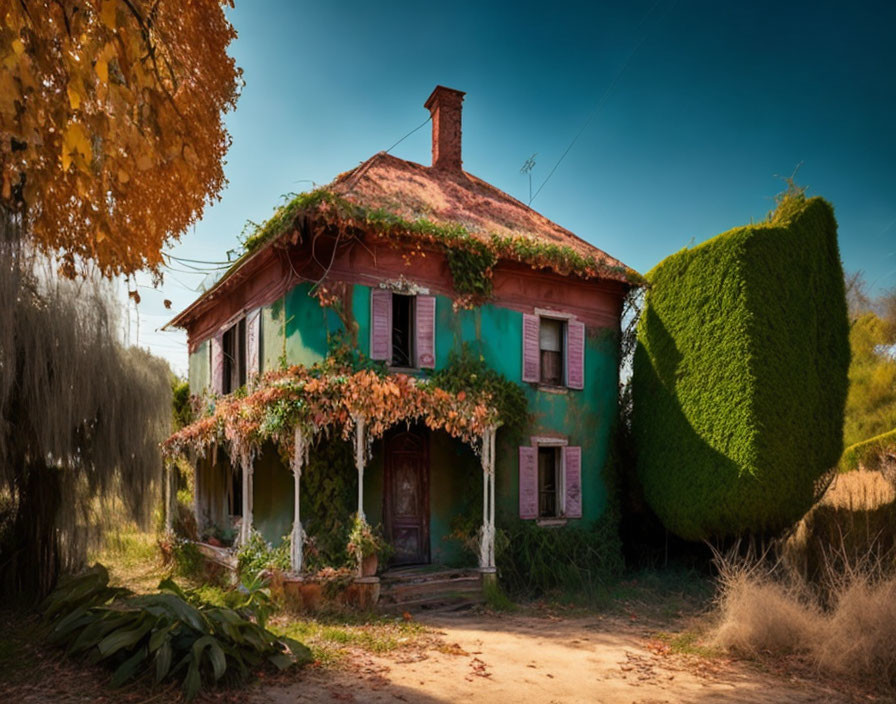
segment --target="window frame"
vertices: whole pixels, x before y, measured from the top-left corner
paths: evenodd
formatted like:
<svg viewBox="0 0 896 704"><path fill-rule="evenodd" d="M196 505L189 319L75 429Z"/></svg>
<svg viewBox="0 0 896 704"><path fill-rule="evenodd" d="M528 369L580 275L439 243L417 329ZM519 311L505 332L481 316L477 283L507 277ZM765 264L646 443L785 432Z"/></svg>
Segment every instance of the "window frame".
<svg viewBox="0 0 896 704"><path fill-rule="evenodd" d="M565 455L563 449L570 444L567 437L540 436L531 436L530 445L536 449L536 463L539 473L537 479L538 485L539 515L541 494L540 485L540 468L537 461L541 448L552 448L555 452L556 502L554 516L545 516L537 515L535 520L538 526L563 525L567 523L566 510L566 478Z"/></svg>

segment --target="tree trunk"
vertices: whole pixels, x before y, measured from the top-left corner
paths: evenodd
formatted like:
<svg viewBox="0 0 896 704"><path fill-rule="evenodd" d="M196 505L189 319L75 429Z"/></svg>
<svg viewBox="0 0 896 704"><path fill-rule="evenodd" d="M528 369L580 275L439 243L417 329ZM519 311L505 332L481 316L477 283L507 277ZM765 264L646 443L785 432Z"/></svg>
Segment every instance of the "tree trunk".
<svg viewBox="0 0 896 704"><path fill-rule="evenodd" d="M32 604L39 602L55 587L60 572L60 556L57 520L61 499L61 470L41 464L30 463L23 470L16 503L15 515L7 544L3 546L5 554L0 559L0 582L6 599L20 600Z"/></svg>

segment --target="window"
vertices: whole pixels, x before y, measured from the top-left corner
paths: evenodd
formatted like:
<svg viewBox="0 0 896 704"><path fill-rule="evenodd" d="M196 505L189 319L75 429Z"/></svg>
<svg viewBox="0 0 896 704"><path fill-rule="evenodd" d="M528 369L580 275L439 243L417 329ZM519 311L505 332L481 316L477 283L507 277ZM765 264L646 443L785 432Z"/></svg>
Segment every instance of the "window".
<svg viewBox="0 0 896 704"><path fill-rule="evenodd" d="M414 302L415 297L407 295L392 294L392 323L391 338L392 344L391 367L409 368L415 366L412 362L415 358L413 351L414 332L413 327L414 318L413 314Z"/></svg>
<svg viewBox="0 0 896 704"><path fill-rule="evenodd" d="M434 296L420 294L409 295L376 288L371 290L370 359L386 361L390 366L398 368L435 368L435 344L436 300Z"/></svg>
<svg viewBox="0 0 896 704"><path fill-rule="evenodd" d="M224 333L222 338L223 356L223 384L222 393L227 394L242 386L246 383L246 322L244 317Z"/></svg>
<svg viewBox="0 0 896 704"><path fill-rule="evenodd" d="M559 483L558 470L560 463L558 459L559 447L538 447L538 518L558 518L558 493Z"/></svg>
<svg viewBox="0 0 896 704"><path fill-rule="evenodd" d="M565 379L563 344L566 332L566 326L564 321L549 318L541 317L539 329L540 375L540 383L547 385L559 386L563 384Z"/></svg>
<svg viewBox="0 0 896 704"><path fill-rule="evenodd" d="M522 381L549 387L566 387L572 389L584 389L584 377L585 326L573 316L557 311L542 311L537 308L535 314L523 314L522 319Z"/></svg>
<svg viewBox="0 0 896 704"><path fill-rule="evenodd" d="M523 519L556 520L582 517L582 447L567 445L566 439L554 437L532 437L532 445L519 447L519 516Z"/></svg>

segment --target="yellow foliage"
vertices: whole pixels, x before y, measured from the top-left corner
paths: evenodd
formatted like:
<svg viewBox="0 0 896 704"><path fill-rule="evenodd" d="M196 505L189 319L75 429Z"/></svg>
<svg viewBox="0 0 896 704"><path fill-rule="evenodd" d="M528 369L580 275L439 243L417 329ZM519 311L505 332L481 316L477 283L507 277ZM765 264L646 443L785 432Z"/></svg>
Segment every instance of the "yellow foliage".
<svg viewBox="0 0 896 704"><path fill-rule="evenodd" d="M160 248L179 237L200 216L205 205L226 184L221 163L230 141L221 114L235 105L242 77L226 50L236 35L223 13L230 0L53 0L0 0L0 177L3 204L26 213L29 236L43 251L63 253L66 271L75 271L74 263L92 258L105 275L128 274L146 268L157 270L161 263ZM134 168L140 171L140 179L133 179Z"/></svg>

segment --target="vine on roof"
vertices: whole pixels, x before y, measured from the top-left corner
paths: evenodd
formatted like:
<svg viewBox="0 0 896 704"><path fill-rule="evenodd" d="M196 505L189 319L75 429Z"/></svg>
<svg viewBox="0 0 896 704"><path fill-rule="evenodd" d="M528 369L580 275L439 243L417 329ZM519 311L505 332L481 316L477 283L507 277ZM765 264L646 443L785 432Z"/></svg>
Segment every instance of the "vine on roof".
<svg viewBox="0 0 896 704"><path fill-rule="evenodd" d="M547 268L563 275L571 274L585 278L597 278L603 276L621 276L634 285L641 285L644 281L637 273L623 266L609 266L568 246L543 241L523 235L501 235L493 233L484 237L475 235L463 226L455 223L438 223L424 218L409 220L383 208L372 209L354 203L324 188L297 195L278 209L269 220L256 228L243 242L247 255L295 228L298 215L312 212L328 224L371 232L379 237L393 239L397 243L415 242L417 251L410 253L425 256L421 249L422 242L441 247L447 257L455 290L462 296L461 305L479 304L491 297L493 269L499 259L509 259L530 265L533 269Z"/></svg>

